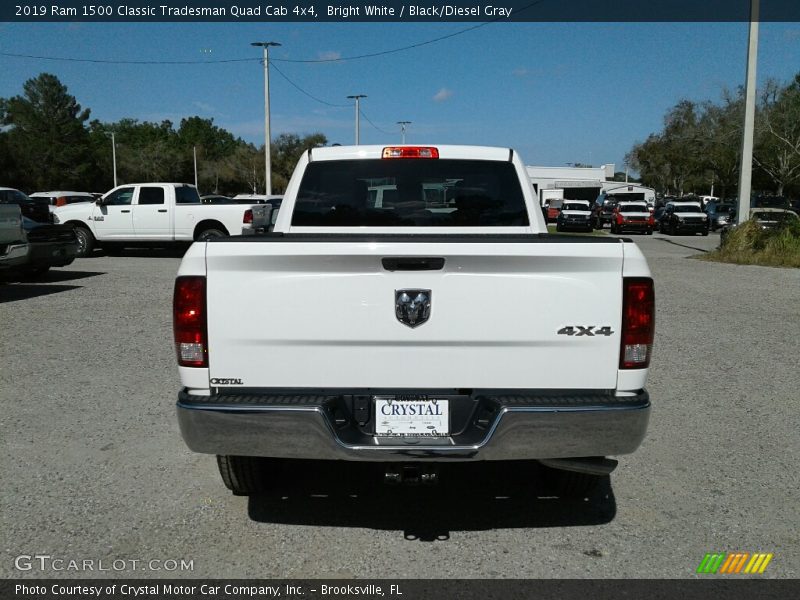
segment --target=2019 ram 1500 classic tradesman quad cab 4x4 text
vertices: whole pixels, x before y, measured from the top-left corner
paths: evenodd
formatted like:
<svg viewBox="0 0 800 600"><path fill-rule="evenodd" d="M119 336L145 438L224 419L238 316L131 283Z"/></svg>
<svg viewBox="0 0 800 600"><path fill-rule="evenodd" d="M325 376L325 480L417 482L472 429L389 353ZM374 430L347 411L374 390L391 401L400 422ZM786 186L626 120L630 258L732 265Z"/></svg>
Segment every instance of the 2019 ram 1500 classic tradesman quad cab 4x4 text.
<svg viewBox="0 0 800 600"><path fill-rule="evenodd" d="M385 473L391 481L422 471L425 480L435 479L436 462L528 459L541 461L566 489L577 490L608 474L617 462L603 457L634 452L645 435L651 405L645 387L654 333L654 286L643 254L630 240L607 237L549 235L519 156L510 149L462 146L317 147L303 154L289 182L273 234L220 238L194 244L183 258L174 289L174 332L181 382L177 410L182 436L193 451L216 454L224 483L237 494L254 493L270 481L270 471L282 458L364 460L394 463Z"/></svg>
<svg viewBox="0 0 800 600"><path fill-rule="evenodd" d="M256 203L252 206L240 205L214 205L202 204L196 188L188 184L172 183L124 184L113 189L95 202L75 203L55 208L53 212L60 223L71 224L75 229L79 244L78 256L88 256L98 242L106 250L134 245L162 245L166 243L201 241L211 237L254 233L256 228L268 226L268 216L263 216L267 208Z"/></svg>

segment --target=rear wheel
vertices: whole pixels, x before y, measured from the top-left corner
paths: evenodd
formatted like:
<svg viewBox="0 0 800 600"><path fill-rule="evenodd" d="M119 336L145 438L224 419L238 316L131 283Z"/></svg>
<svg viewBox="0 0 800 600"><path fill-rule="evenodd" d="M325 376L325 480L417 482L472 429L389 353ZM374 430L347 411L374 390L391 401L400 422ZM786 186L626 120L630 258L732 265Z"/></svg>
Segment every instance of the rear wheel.
<svg viewBox="0 0 800 600"><path fill-rule="evenodd" d="M91 232L88 228L81 226L76 226L74 229L78 244L77 257L88 257L92 252L95 245L95 240Z"/></svg>
<svg viewBox="0 0 800 600"><path fill-rule="evenodd" d="M645 235L651 235L653 234L653 230L652 228L648 228L645 233L647 234Z"/></svg>
<svg viewBox="0 0 800 600"><path fill-rule="evenodd" d="M556 227L556 231L558 232L562 232L563 230L563 229L560 223L557 223Z"/></svg>
<svg viewBox="0 0 800 600"><path fill-rule="evenodd" d="M211 229L206 229L198 233L195 239L198 241L203 242L215 237L221 237L227 235L227 233L219 229L213 228L209 228Z"/></svg>
<svg viewBox="0 0 800 600"><path fill-rule="evenodd" d="M677 229L675 224L674 223L670 223L668 231L669 235L674 236L677 234Z"/></svg>
<svg viewBox="0 0 800 600"><path fill-rule="evenodd" d="M236 495L250 495L266 490L267 460L259 457L237 456L229 456L217 455L217 462L220 474L226 487Z"/></svg>
<svg viewBox="0 0 800 600"><path fill-rule="evenodd" d="M703 236L707 236L709 235L709 231L710 230L707 229L703 230L702 234Z"/></svg>

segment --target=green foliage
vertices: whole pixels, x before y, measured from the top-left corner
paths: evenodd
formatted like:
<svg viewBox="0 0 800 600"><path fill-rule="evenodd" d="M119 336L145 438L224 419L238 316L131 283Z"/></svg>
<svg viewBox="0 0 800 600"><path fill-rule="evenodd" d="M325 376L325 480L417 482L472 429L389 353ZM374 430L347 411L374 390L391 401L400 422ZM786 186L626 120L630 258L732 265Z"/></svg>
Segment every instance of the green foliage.
<svg viewBox="0 0 800 600"><path fill-rule="evenodd" d="M706 260L742 264L800 268L800 219L785 220L781 227L769 230L763 230L759 224L754 221L749 221L733 229L726 237L725 243L717 250L702 257Z"/></svg>
<svg viewBox="0 0 800 600"><path fill-rule="evenodd" d="M194 152L197 156L198 186L201 193L218 193L264 192L264 152L214 124L213 120L194 116L182 119L177 130L171 121L156 123L127 118L114 123L105 123L95 120L88 122L90 111L81 109L75 98L67 93L67 88L53 75L43 74L24 83L24 96L0 100L0 123L8 128L0 132L0 172L6 174L2 183L31 192L53 189L74 189L82 191L105 191L113 186L112 131L115 136L118 184L156 180L194 183ZM310 135L282 134L273 141L271 148L274 194L284 191L299 156L308 148L328 144L324 134L316 133Z"/></svg>
<svg viewBox="0 0 800 600"><path fill-rule="evenodd" d="M88 146L88 133L83 123L89 118L90 110L81 108L73 96L67 93L67 89L54 75L43 73L36 78L27 81L23 87L24 94L3 101L2 124L10 128L4 136L5 153L13 158L12 179L21 179L30 187L38 189L51 189L57 187L75 187L91 172L93 166Z"/></svg>

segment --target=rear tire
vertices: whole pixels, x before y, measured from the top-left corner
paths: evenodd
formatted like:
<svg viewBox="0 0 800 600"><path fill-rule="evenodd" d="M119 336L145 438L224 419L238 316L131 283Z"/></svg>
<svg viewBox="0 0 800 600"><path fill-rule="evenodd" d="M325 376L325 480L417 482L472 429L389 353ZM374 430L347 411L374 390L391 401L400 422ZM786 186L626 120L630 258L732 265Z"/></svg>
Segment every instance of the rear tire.
<svg viewBox="0 0 800 600"><path fill-rule="evenodd" d="M647 235L651 235L653 234L653 230L652 228L648 228L645 233Z"/></svg>
<svg viewBox="0 0 800 600"><path fill-rule="evenodd" d="M551 467L543 467L544 471L544 478L547 486L561 498L578 499L582 499L588 496L592 491L598 487L604 476L593 475L589 474L550 468Z"/></svg>
<svg viewBox="0 0 800 600"><path fill-rule="evenodd" d="M77 256L82 258L85 257L90 256L95 246L95 239L90 230L83 226L76 226L74 229L76 237L78 241L78 247Z"/></svg>
<svg viewBox="0 0 800 600"><path fill-rule="evenodd" d="M558 232L562 232L563 230L562 226L559 224L557 224L556 227L556 231Z"/></svg>
<svg viewBox="0 0 800 600"><path fill-rule="evenodd" d="M217 455L218 468L224 484L235 495L250 495L266 490L266 459L258 457Z"/></svg>
<svg viewBox="0 0 800 600"><path fill-rule="evenodd" d="M209 228L211 229L206 229L198 233L195 240L199 242L203 242L207 241L212 238L217 237L222 237L228 235L227 233L219 229L213 228Z"/></svg>

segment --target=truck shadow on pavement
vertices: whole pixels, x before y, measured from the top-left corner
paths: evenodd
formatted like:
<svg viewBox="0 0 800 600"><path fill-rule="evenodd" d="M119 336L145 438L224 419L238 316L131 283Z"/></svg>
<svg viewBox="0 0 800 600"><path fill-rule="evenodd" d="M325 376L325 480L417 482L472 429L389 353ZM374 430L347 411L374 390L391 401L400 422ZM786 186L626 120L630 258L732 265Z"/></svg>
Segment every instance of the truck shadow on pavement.
<svg viewBox="0 0 800 600"><path fill-rule="evenodd" d="M711 250L690 245L686 244L679 243L671 239L668 239L660 237L655 239L661 242L667 243L684 248L701 252L706 253L710 252Z"/></svg>
<svg viewBox="0 0 800 600"><path fill-rule="evenodd" d="M15 276L4 276L0 281L0 303L16 301L78 289L84 286L68 284L64 285L57 283L92 277L106 274L102 272L67 271L50 271L36 278L26 278Z"/></svg>
<svg viewBox="0 0 800 600"><path fill-rule="evenodd" d="M326 463L306 465L292 474L277 474L275 487L269 492L249 498L248 513L251 519L258 522L337 527L351 527L401 531L407 540L430 541L447 541L452 532L518 528L537 528L600 525L612 521L616 514L616 503L608 476L586 499L572 500L558 498L542 485L535 462L496 462L442 465L439 471L439 483L431 486L385 485L382 479L385 465L366 463Z"/></svg>

